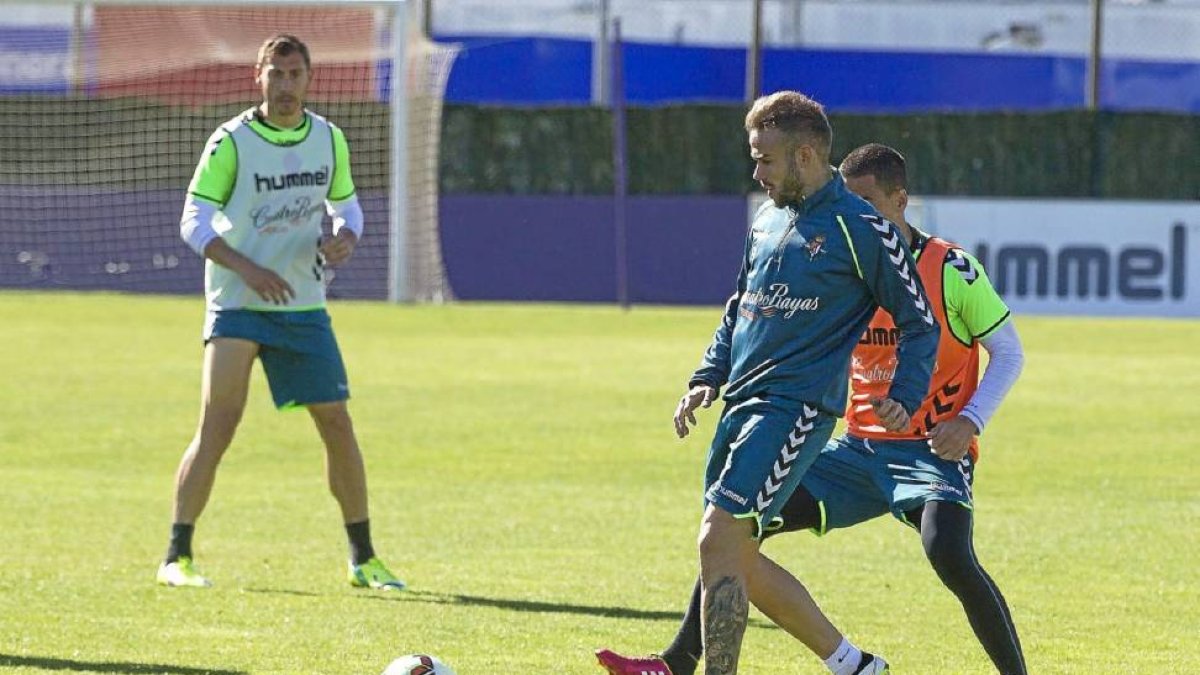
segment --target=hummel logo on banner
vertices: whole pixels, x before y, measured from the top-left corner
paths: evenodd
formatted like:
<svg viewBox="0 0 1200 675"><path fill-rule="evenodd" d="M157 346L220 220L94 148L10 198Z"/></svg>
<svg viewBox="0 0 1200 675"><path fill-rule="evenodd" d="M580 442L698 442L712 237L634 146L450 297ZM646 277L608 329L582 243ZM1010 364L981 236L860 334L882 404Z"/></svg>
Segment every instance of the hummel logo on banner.
<svg viewBox="0 0 1200 675"><path fill-rule="evenodd" d="M978 277L978 271L972 266L970 262L959 249L950 249L947 253L945 261L957 269L964 280L968 285L973 284Z"/></svg>
<svg viewBox="0 0 1200 675"><path fill-rule="evenodd" d="M781 487L785 478L790 474L791 465L799 455L800 449L803 445L807 437L807 433L813 429L815 420L819 411L805 404L802 407L802 414L795 424L780 452L780 456L774 463L771 471L756 498L756 508L761 512L766 510Z"/></svg>
<svg viewBox="0 0 1200 675"><path fill-rule="evenodd" d="M873 227L879 235L890 259L904 283L906 289L912 297L915 305L922 318L927 325L934 325L934 320L930 309L917 288L916 282L911 273L897 232L890 222L880 217L865 214L860 216Z"/></svg>

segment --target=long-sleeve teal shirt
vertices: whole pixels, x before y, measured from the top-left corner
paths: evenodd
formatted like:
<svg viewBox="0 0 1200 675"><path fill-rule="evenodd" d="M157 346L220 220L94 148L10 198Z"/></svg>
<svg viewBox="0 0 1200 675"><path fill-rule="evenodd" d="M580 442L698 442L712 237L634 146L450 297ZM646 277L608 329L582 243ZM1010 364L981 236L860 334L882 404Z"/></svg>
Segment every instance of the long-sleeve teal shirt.
<svg viewBox="0 0 1200 675"><path fill-rule="evenodd" d="M928 388L938 344L939 328L933 317L911 255L897 230L866 202L849 191L837 172L827 184L800 202L779 208L769 201L759 209L748 232L736 293L731 297L712 341L690 383L727 387L723 398L735 402L754 397L775 397L808 402L833 415L843 415L847 391L849 358L877 306L891 313L901 333L898 344L898 364L889 395L911 413L918 408Z"/></svg>

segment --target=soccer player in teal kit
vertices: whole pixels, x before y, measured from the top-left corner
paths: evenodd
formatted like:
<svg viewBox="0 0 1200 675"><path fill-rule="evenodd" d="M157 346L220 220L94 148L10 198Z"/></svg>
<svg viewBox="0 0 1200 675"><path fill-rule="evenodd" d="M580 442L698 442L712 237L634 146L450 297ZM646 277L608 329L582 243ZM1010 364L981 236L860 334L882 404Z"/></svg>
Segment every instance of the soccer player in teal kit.
<svg viewBox="0 0 1200 675"><path fill-rule="evenodd" d="M909 429L897 433L881 426L869 402L887 391L896 366L895 330L890 315L879 309L852 354L846 434L829 442L780 512L782 525L767 536L808 528L820 534L847 527L890 513L920 533L922 545L940 580L959 598L972 629L1001 675L1024 675L1027 671L1017 631L1003 594L976 557L973 544L973 482L979 450L976 440L1022 371L1023 351L1009 311L976 259L950 242L923 233L906 222L904 211L908 201L906 164L900 152L876 143L854 149L842 162L841 173L849 188L868 201L896 226L916 257L916 267L942 329L937 363L930 390ZM596 652L602 666L612 675L692 675L703 650L700 635L700 581L676 637L660 655L630 658L606 649ZM981 380L978 376L980 347L989 353L989 362Z"/></svg>
<svg viewBox="0 0 1200 675"><path fill-rule="evenodd" d="M687 436L696 408L712 404L722 386L726 404L710 448L705 475L705 507L699 538L702 590L702 620L705 672L709 675L736 673L750 602L804 643L838 674L887 672L886 662L854 647L827 620L799 581L762 554L758 547L765 532L778 525L778 513L832 433L845 404L850 353L879 305L890 311L901 331L896 376L887 394L873 401L874 410L889 429L907 429L928 388L939 333L911 258L895 228L848 188L828 163L833 133L820 104L797 92L784 91L756 100L745 123L756 178L772 200L758 210L749 231L736 288L712 341L677 408L674 421L678 435Z"/></svg>

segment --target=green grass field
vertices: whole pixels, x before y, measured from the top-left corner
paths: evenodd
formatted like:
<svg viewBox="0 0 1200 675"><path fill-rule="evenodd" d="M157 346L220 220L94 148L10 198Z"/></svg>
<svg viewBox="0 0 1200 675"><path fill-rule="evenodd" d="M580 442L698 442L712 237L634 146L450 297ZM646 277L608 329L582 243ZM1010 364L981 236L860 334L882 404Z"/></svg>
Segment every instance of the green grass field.
<svg viewBox="0 0 1200 675"><path fill-rule="evenodd" d="M395 656L420 650L439 655L464 675L598 673L590 652L603 645L635 653L661 649L673 634L693 581L702 462L717 411L704 411L700 431L684 442L674 438L669 415L718 318L718 310L494 305L419 307L339 302L332 310L352 379L352 411L367 456L376 547L412 587L400 595L355 591L344 581L345 543L336 505L324 486L321 446L305 413L276 413L257 370L247 412L195 537L199 564L217 585L207 591L157 588L152 580L169 532L173 472L193 429L198 406L200 299L0 292L0 671L199 674L280 673L376 674ZM1008 597L1033 673L1200 673L1200 421L1200 363L1197 322L1023 318L1018 322L1027 350L1026 373L987 434L976 486L978 555ZM805 533L771 540L766 550L800 577L854 642L887 655L897 673L992 673L956 602L929 570L915 534L887 519L820 540ZM818 660L756 613L744 641L742 672L755 675L825 672Z"/></svg>

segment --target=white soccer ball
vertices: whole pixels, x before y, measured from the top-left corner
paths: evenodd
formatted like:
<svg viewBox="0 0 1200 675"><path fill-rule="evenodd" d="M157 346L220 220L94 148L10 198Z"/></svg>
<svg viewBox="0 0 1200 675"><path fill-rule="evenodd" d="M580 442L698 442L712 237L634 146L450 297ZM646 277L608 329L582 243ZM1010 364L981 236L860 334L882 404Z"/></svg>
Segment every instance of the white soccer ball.
<svg viewBox="0 0 1200 675"><path fill-rule="evenodd" d="M422 654L413 654L401 657L390 663L381 675L455 675L455 671L435 657Z"/></svg>

